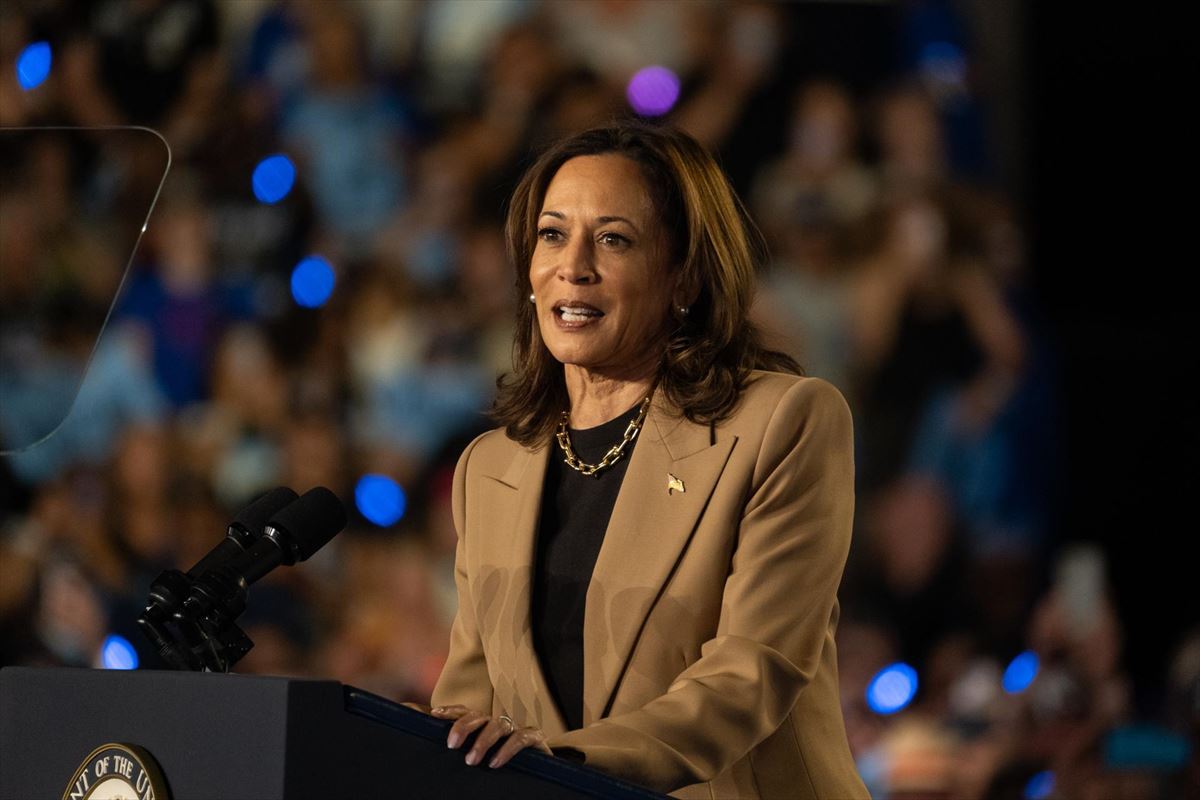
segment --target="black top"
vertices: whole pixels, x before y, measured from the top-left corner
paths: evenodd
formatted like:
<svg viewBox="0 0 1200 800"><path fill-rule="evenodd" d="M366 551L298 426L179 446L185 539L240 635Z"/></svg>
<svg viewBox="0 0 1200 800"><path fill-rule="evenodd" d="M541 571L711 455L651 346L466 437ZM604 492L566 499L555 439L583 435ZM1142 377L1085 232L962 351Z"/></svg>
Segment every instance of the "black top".
<svg viewBox="0 0 1200 800"><path fill-rule="evenodd" d="M627 445L621 459L596 475L586 476L568 466L556 441L551 443L553 450L547 467L537 539L531 619L535 648L551 691L570 730L583 727L583 629L586 594L612 511L637 438ZM612 446L619 443L628 424L636 417L641 403L624 414L597 427L582 430L568 429L576 457L589 464L598 463Z"/></svg>

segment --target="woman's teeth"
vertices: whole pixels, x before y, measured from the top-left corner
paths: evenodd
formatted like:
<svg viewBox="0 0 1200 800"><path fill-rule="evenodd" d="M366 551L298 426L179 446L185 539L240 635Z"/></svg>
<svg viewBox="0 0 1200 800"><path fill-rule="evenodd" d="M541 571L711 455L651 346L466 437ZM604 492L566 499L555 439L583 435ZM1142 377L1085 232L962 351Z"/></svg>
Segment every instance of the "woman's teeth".
<svg viewBox="0 0 1200 800"><path fill-rule="evenodd" d="M598 311L582 308L564 307L560 309L560 313L563 320L569 322L582 322L592 317L597 317L603 314Z"/></svg>

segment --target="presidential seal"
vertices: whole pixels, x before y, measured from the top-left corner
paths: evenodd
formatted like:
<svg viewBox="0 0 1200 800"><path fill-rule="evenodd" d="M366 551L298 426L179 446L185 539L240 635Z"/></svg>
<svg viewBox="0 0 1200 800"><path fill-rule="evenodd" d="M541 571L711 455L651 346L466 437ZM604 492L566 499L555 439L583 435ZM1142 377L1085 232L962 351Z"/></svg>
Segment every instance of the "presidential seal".
<svg viewBox="0 0 1200 800"><path fill-rule="evenodd" d="M153 757L144 749L134 745L119 743L108 743L99 747L87 756L75 773L63 794L62 800L170 800L166 783Z"/></svg>

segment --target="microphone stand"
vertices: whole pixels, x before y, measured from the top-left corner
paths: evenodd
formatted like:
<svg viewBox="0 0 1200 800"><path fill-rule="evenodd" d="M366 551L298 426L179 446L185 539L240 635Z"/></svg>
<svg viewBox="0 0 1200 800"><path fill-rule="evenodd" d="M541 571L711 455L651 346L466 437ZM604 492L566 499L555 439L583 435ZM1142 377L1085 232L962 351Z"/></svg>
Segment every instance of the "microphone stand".
<svg viewBox="0 0 1200 800"><path fill-rule="evenodd" d="M168 570L159 575L152 585L147 605L137 621L139 627L156 648L160 657L173 669L184 671L226 672L253 647L253 642L235 622L246 606L246 587L240 579L222 570L206 572L205 579L193 579L177 570Z"/></svg>

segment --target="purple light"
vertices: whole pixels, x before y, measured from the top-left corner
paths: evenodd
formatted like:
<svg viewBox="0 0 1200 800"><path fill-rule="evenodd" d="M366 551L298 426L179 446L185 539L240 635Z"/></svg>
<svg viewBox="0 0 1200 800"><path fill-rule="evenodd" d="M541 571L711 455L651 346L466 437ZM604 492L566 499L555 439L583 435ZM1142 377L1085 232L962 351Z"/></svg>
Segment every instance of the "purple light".
<svg viewBox="0 0 1200 800"><path fill-rule="evenodd" d="M636 72L630 80L626 92L629 103L638 114L644 116L661 116L672 109L679 97L680 91L680 80L671 70L661 66L648 66Z"/></svg>

